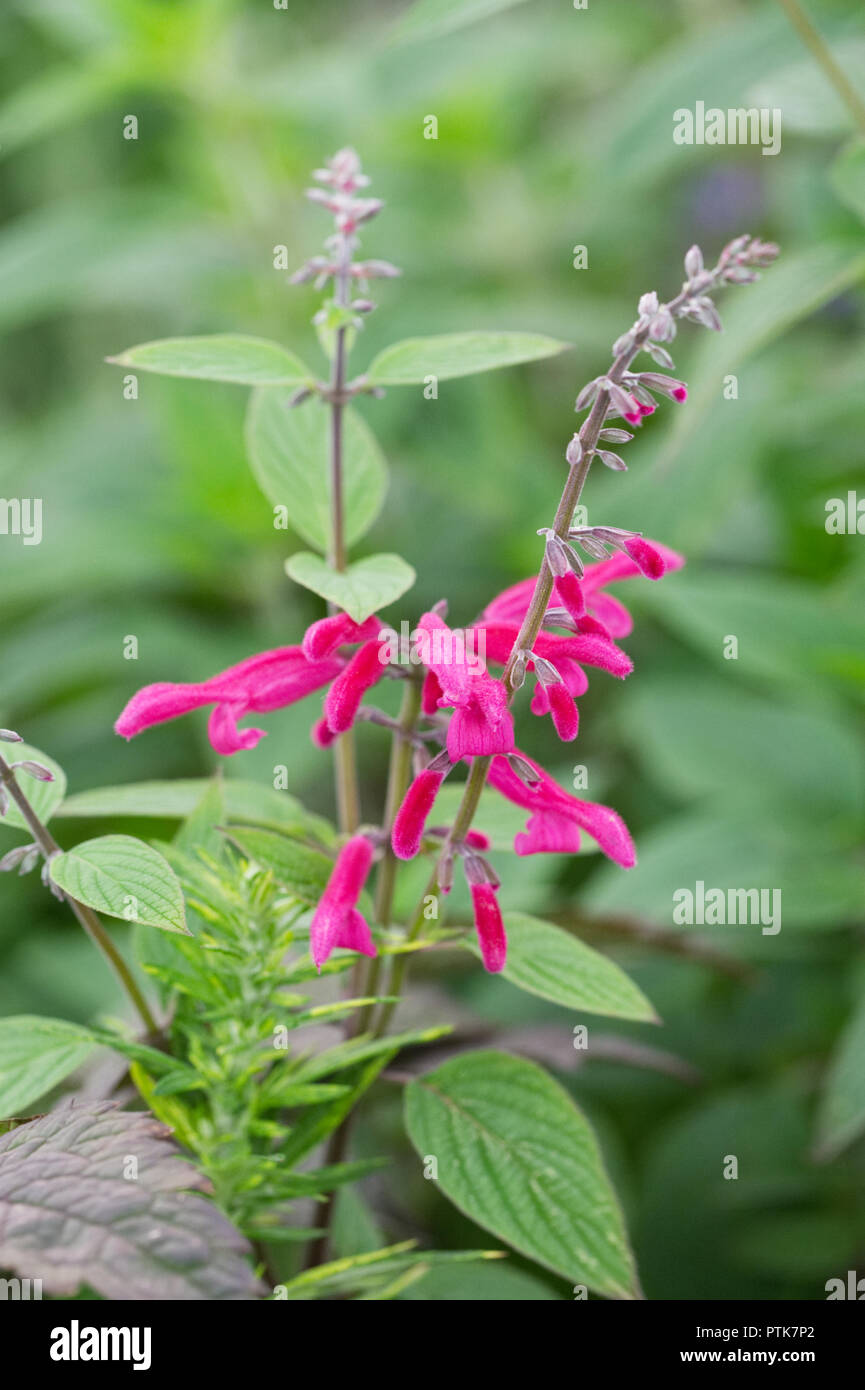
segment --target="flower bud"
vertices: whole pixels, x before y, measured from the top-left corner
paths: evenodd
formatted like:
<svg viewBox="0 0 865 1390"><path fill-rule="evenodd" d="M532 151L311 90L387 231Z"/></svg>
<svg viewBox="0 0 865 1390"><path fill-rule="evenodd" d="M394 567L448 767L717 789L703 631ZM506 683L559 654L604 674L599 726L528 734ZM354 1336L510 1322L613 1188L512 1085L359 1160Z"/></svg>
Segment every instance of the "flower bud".
<svg viewBox="0 0 865 1390"><path fill-rule="evenodd" d="M566 460L570 467L573 467L579 463L583 456L583 446L579 434L574 434L567 448L565 456Z"/></svg>
<svg viewBox="0 0 865 1390"><path fill-rule="evenodd" d="M704 269L704 265L703 256L699 246L695 244L687 251L684 260L684 266L686 275L690 281Z"/></svg>
<svg viewBox="0 0 865 1390"><path fill-rule="evenodd" d="M0 742L5 742L16 743L23 742L22 736L15 732L7 729L0 729Z"/></svg>
<svg viewBox="0 0 865 1390"><path fill-rule="evenodd" d="M28 760L17 761L11 765L14 769L19 769L39 781L44 782L52 782L55 780L54 775L47 767L33 760Z"/></svg>

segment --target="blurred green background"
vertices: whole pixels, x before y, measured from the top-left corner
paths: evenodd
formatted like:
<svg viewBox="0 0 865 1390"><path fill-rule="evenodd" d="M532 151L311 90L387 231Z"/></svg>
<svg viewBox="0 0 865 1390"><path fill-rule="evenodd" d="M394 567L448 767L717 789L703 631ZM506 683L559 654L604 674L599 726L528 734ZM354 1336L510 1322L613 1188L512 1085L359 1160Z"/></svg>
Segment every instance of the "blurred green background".
<svg viewBox="0 0 865 1390"><path fill-rule="evenodd" d="M632 321L639 293L678 289L683 251L696 240L710 257L743 230L780 242L784 256L759 284L719 295L724 336L684 326L675 345L676 368L692 388L687 407L663 407L628 450L629 474L591 476L584 498L592 522L632 526L687 553L688 569L657 586L633 582L617 591L638 616L628 647L638 669L624 687L597 673L581 706L581 740L568 753L523 709L518 740L567 779L575 762L588 768L588 796L617 806L633 828L641 862L629 875L588 855L576 862L498 859L506 905L578 925L587 939L615 952L657 1005L663 1029L591 1023L602 1052L573 1075L572 1018L464 965L423 978L420 996L501 1029L501 1046L529 1038L593 1118L626 1207L646 1291L651 1298L823 1298L825 1280L865 1264L864 1143L817 1162L815 1140L833 1128L822 1095L840 1046L853 1081L865 1071L862 858L865 541L825 531L826 501L865 486L861 469L865 180L855 155L836 163L854 128L778 5L712 0L463 6L491 13L448 31L429 2L407 21L405 3L291 3L282 11L261 0L9 0L0 39L4 97L0 109L0 494L44 499L43 543L0 535L0 719L64 764L72 791L147 778L203 775L215 766L202 713L121 744L111 726L131 692L151 680L198 680L260 648L295 641L320 608L282 574L290 545L244 464L244 389L141 375L135 402L103 357L150 338L231 330L280 339L323 368L309 323L319 299L273 268L273 246L287 244L292 268L318 249L326 219L301 196L311 169L343 144L355 144L387 209L364 234L363 254L395 260L404 278L383 284L351 363L357 371L386 342L415 334L476 328L532 329L572 341L574 350L546 363L442 385L436 404L407 389L361 404L393 467L388 503L361 550L400 550L418 570L418 587L390 616L409 619L446 594L453 623L468 622L494 593L537 566L537 535L558 501L576 387L607 366L610 342ZM118 1001L72 920L32 879L0 883L0 1011L88 1018ZM402 1154L401 1181L388 1180L383 1224L390 1234L420 1229L440 1244L477 1239L416 1174L388 1094L368 1106L358 1148ZM265 719L270 736L226 771L269 781L280 762L312 806L331 809L329 757L308 741L318 700ZM783 930L674 928L672 891L695 884L782 889ZM672 112L695 103L782 107L783 148L675 146ZM556 1282L491 1267L424 1281L418 1297L568 1297ZM865 44L859 0L812 0L810 12L862 90ZM361 733L367 817L379 815L386 744L379 730ZM73 820L56 822L64 846L95 829ZM739 1180L722 1180L725 1155L739 1157ZM139 660L123 660L125 636L138 636ZM137 142L121 135L127 114L139 118ZM576 244L588 247L588 269L572 268ZM438 140L422 138L427 115L438 117ZM723 399L727 374L738 376L738 399ZM726 637L738 638L738 660L724 659Z"/></svg>

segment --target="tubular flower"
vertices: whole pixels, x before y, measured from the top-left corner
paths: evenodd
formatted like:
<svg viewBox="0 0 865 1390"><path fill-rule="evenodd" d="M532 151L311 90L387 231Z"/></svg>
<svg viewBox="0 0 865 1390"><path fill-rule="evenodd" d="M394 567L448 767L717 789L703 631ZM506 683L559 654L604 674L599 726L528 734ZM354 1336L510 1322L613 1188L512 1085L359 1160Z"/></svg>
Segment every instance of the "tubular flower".
<svg viewBox="0 0 865 1390"><path fill-rule="evenodd" d="M633 843L625 824L615 811L601 804L583 801L564 791L543 769L524 754L519 755L536 772L537 780L530 787L515 774L506 758L496 756L491 765L489 781L504 797L531 812L526 829L515 837L514 848L518 855L541 853L576 853L580 847L580 829L592 836L606 855L623 868L633 867L636 861Z"/></svg>
<svg viewBox="0 0 865 1390"><path fill-rule="evenodd" d="M423 614L418 624L420 656L429 673L424 692L424 708L453 706L454 712L448 725L447 748L451 763L463 758L509 752L513 748L514 736L513 721L507 706L507 694L501 682L493 678L477 658L470 659L463 633L451 630L437 613L431 612Z"/></svg>
<svg viewBox="0 0 865 1390"><path fill-rule="evenodd" d="M249 713L266 713L294 703L333 680L342 669L343 661L333 658L310 662L299 645L275 649L253 656L199 684L155 683L140 689L126 705L115 725L115 731L127 740L148 727L213 704L208 730L211 743L216 752L226 756L255 747L266 732L260 728L239 728L238 721Z"/></svg>
<svg viewBox="0 0 865 1390"><path fill-rule="evenodd" d="M373 615L362 624L358 624L342 611L313 623L306 631L302 640L303 651L310 661L320 660L332 654L341 645L362 642L377 636L381 626L379 619Z"/></svg>
<svg viewBox="0 0 865 1390"><path fill-rule="evenodd" d="M497 897L497 888L492 882L471 882L470 888L473 905L474 919L484 966L490 973L498 973L503 969L506 961L507 941L504 925Z"/></svg>
<svg viewBox="0 0 865 1390"><path fill-rule="evenodd" d="M334 681L324 703L325 718L332 733L340 734L351 728L356 718L364 694L383 677L386 665L382 660L382 645L377 638L364 642Z"/></svg>
<svg viewBox="0 0 865 1390"><path fill-rule="evenodd" d="M394 821L392 832L392 846L395 856L403 861L411 859L418 855L426 823L441 785L446 774L424 768L414 779L407 791Z"/></svg>
<svg viewBox="0 0 865 1390"><path fill-rule="evenodd" d="M605 592L607 585L642 574L653 579L681 568L685 562L682 556L662 544L634 536L629 539L625 553L619 552L600 562L586 565L581 578L566 576L564 593L559 578L555 579L555 598L573 617L581 634L619 638L629 635L633 625L629 612L618 600ZM478 622L489 632L490 626L507 623L515 636L528 608L536 583L535 578L529 578L506 589L489 603ZM558 657L542 650L543 654L560 664ZM580 612L580 601L577 592L581 595L584 612ZM587 624L587 618L595 619L595 626ZM585 664L595 664L588 657ZM491 653L488 639L487 653ZM599 633L596 624L602 625Z"/></svg>
<svg viewBox="0 0 865 1390"><path fill-rule="evenodd" d="M310 950L313 960L319 971L336 947L357 951L368 956L374 956L376 951L367 922L355 905L365 884L372 864L373 846L363 834L351 838L341 850L327 885L315 911L310 928Z"/></svg>

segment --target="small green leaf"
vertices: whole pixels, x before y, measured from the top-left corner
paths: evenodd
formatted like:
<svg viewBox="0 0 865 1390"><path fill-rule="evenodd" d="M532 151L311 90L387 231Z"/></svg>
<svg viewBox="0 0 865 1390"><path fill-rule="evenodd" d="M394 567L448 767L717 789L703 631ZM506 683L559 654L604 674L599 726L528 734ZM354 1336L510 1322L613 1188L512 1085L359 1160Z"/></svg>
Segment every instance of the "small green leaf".
<svg viewBox="0 0 865 1390"><path fill-rule="evenodd" d="M170 376L218 381L253 386L300 386L314 381L314 375L301 361L279 344L251 336L224 334L185 338L175 338L150 342L133 347L118 355L107 359L112 364Z"/></svg>
<svg viewBox="0 0 865 1390"><path fill-rule="evenodd" d="M252 394L247 416L246 435L251 467L261 490L275 506L285 506L290 524L308 543L325 552L330 542L332 503L329 412L313 401L299 407L289 407L290 392L277 388L261 388ZM343 413L343 472L345 533L348 544L358 539L369 529L379 512L384 499L387 477L386 465L377 441L358 413L349 407Z"/></svg>
<svg viewBox="0 0 865 1390"><path fill-rule="evenodd" d="M310 552L298 552L286 561L286 571L292 579L343 609L355 622L360 623L375 612L391 603L412 587L416 578L415 570L396 554L382 554L366 557L349 565L345 571L334 571L324 560Z"/></svg>
<svg viewBox="0 0 865 1390"><path fill-rule="evenodd" d="M245 855L263 868L271 870L279 883L291 890L294 895L311 904L318 903L333 869L333 863L327 856L298 842L279 832L232 826L226 832L231 840Z"/></svg>
<svg viewBox="0 0 865 1390"><path fill-rule="evenodd" d="M408 339L384 349L375 359L365 375L371 384L382 385L422 384L429 375L445 380L544 358L561 352L571 345L539 334L516 332L491 332L477 331Z"/></svg>
<svg viewBox="0 0 865 1390"><path fill-rule="evenodd" d="M97 1045L88 1030L66 1021L27 1015L0 1018L0 1118L7 1118L20 1113L56 1086L83 1063Z"/></svg>
<svg viewBox="0 0 865 1390"><path fill-rule="evenodd" d="M16 776L22 789L38 818L45 824L57 810L63 801L66 789L66 777L61 767L52 759L38 749L24 743L18 743L4 748L4 755L9 763L29 760L41 763L53 773L54 780L50 782L39 781L26 773L18 770ZM0 825L29 831L28 825L14 801L10 797L8 809L0 819Z"/></svg>
<svg viewBox="0 0 865 1390"><path fill-rule="evenodd" d="M50 876L57 886L81 903L116 917L186 935L191 935L186 926L182 889L173 869L155 849L129 835L109 835L83 842L70 851L58 854L50 862Z"/></svg>
<svg viewBox="0 0 865 1390"><path fill-rule="evenodd" d="M417 1268L420 1275L435 1265L502 1259L505 1252L474 1250L438 1251L418 1250L413 1239L382 1249L350 1255L302 1272L286 1284L284 1297L288 1300L309 1300L337 1293L346 1294L384 1286L392 1276Z"/></svg>
<svg viewBox="0 0 865 1390"><path fill-rule="evenodd" d="M640 1021L657 1021L657 1016L648 1000L631 980L614 962L559 927L524 914L508 913L505 918L508 946L506 965L502 973L505 979L528 992L575 1010ZM480 950L472 939L465 944L480 958Z"/></svg>
<svg viewBox="0 0 865 1390"><path fill-rule="evenodd" d="M436 1155L439 1187L465 1215L545 1267L610 1298L638 1297L636 1275L619 1204L605 1171L593 1131L565 1091L535 1064L493 1050L463 1054L407 1085L405 1096L406 1127L419 1155Z"/></svg>

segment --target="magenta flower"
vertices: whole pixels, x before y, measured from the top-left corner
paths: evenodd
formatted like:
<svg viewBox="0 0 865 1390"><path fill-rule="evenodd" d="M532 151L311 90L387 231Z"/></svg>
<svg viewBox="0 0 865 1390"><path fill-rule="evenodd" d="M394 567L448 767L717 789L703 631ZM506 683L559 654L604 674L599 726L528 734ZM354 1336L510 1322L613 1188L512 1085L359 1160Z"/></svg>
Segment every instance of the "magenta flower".
<svg viewBox="0 0 865 1390"><path fill-rule="evenodd" d="M342 645L356 644L377 636L381 628L380 620L374 615L361 624L357 624L345 612L339 612L313 623L306 631L302 640L304 653L310 661L320 660L332 654Z"/></svg>
<svg viewBox="0 0 865 1390"><path fill-rule="evenodd" d="M509 752L514 746L513 720L507 705L507 694L501 682L490 676L485 667L478 659L470 661L463 633L452 631L438 614L430 612L423 614L417 626L420 635L419 654L430 675L425 684L425 709L453 706L454 712L448 725L447 748L452 763L463 758Z"/></svg>
<svg viewBox="0 0 865 1390"><path fill-rule="evenodd" d="M580 829L592 836L606 855L623 868L633 867L636 861L634 846L625 824L615 811L601 804L583 801L564 791L543 769L524 754L519 754L536 772L537 781L530 787L515 774L506 758L496 756L490 769L489 782L507 799L531 812L526 829L515 837L514 848L518 855L541 853L576 853L580 847Z"/></svg>
<svg viewBox="0 0 865 1390"><path fill-rule="evenodd" d="M211 743L216 752L226 756L255 747L266 732L257 728L239 728L238 721L249 713L266 713L294 703L331 681L342 669L342 661L332 658L314 662L308 660L300 646L275 649L253 656L200 684L158 683L141 688L129 701L115 724L115 732L128 739L149 727L208 705L214 705L208 728Z"/></svg>
<svg viewBox="0 0 865 1390"><path fill-rule="evenodd" d="M489 882L472 883L470 889L473 903L474 919L484 965L488 972L497 973L503 969L506 961L507 940L503 921L497 897L497 887Z"/></svg>
<svg viewBox="0 0 865 1390"><path fill-rule="evenodd" d="M446 774L424 769L414 779L407 791L394 821L392 832L392 846L394 854L401 860L410 860L418 854L427 820Z"/></svg>
<svg viewBox="0 0 865 1390"><path fill-rule="evenodd" d="M357 835L348 841L340 851L331 876L315 911L310 928L310 950L313 961L319 970L335 948L339 947L372 956L377 952L367 922L355 905L364 887L372 864L373 848L369 840L363 835Z"/></svg>
<svg viewBox="0 0 865 1390"><path fill-rule="evenodd" d="M378 638L364 642L334 681L326 698L324 706L326 720L332 733L337 734L343 733L354 725L363 695L384 676L387 663L382 661L383 647Z"/></svg>

